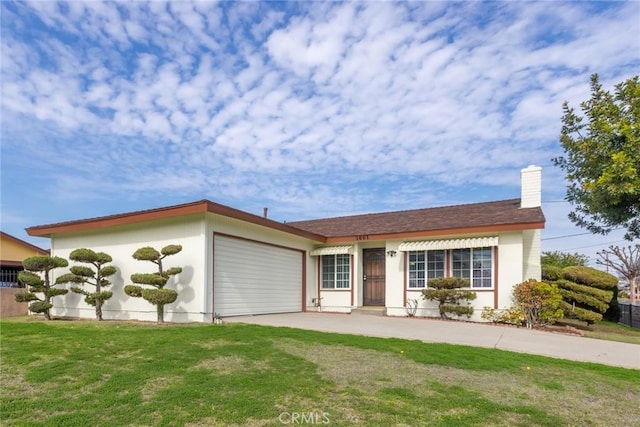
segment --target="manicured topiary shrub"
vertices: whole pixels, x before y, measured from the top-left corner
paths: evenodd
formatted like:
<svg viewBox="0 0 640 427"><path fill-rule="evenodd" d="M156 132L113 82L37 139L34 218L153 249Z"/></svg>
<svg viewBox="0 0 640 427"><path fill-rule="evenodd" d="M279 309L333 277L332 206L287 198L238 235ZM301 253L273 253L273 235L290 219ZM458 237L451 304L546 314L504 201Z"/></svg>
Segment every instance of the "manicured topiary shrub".
<svg viewBox="0 0 640 427"><path fill-rule="evenodd" d="M426 300L438 301L440 318L449 319L448 313L457 316L465 316L470 317L474 310L472 306L468 305L460 305L461 302L473 300L477 297L476 293L467 289L461 289L469 286L469 280L456 277L442 277L440 278L430 279L428 283L428 288L422 290L423 298Z"/></svg>
<svg viewBox="0 0 640 427"><path fill-rule="evenodd" d="M158 323L164 323L164 306L176 301L178 295L175 290L164 288L170 277L178 274L182 272L182 268L178 267L174 267L164 270L163 261L166 257L179 253L183 247L179 245L167 245L159 252L155 249L151 247L144 247L139 249L132 255L134 259L144 261L149 261L157 265L158 271L154 273L131 274L131 281L136 285L129 285L125 286L124 290L126 294L132 297L141 297L157 307L157 319ZM146 288L139 285L151 286L151 288Z"/></svg>
<svg viewBox="0 0 640 427"><path fill-rule="evenodd" d="M43 314L46 320L51 320L50 310L53 306L51 299L56 296L63 295L69 292L67 289L61 289L53 287L58 283L51 283L50 272L55 269L68 266L68 261L63 258L44 255L26 258L23 261L24 270L18 274L18 279L28 286L26 290L18 292L15 296L15 300L19 302L31 302L29 309L33 312ZM42 298L39 297L35 294L42 294Z"/></svg>
<svg viewBox="0 0 640 427"><path fill-rule="evenodd" d="M553 282L559 287L565 304L562 305L565 317L578 319L590 324L602 320L604 313L611 309L612 305L617 305L615 298L615 291L618 280L615 276L593 268L584 266L572 266L563 268L561 272L561 277Z"/></svg>
<svg viewBox="0 0 640 427"><path fill-rule="evenodd" d="M557 266L551 265L546 265L542 264L542 280L547 281L554 281L558 280L562 278L562 268Z"/></svg>
<svg viewBox="0 0 640 427"><path fill-rule="evenodd" d="M112 257L106 253L100 252L97 253L90 249L82 248L71 252L69 258L74 261L91 265L91 267L85 266L72 266L69 273L61 276L57 279L56 283L73 283L77 285L87 285L93 287L93 290L88 291L79 286L72 286L71 291L85 296L85 302L90 305L95 307L96 320L103 321L102 307L104 302L113 296L113 292L102 289L111 285L108 277L114 275L117 271L115 267L110 265L104 265L112 262Z"/></svg>
<svg viewBox="0 0 640 427"><path fill-rule="evenodd" d="M601 289L610 290L617 285L618 280L615 276L594 268L583 266L573 266L562 269L562 277L573 282Z"/></svg>

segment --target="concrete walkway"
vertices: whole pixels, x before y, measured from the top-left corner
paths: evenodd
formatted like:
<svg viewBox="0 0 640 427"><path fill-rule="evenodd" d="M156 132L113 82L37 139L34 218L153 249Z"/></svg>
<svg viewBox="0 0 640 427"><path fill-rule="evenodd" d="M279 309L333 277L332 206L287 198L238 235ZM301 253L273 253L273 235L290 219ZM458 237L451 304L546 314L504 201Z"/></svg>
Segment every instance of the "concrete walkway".
<svg viewBox="0 0 640 427"><path fill-rule="evenodd" d="M591 362L636 369L640 369L640 345L629 344L527 329L483 324L414 318L388 317L358 314L298 313L252 316L244 316L225 318L226 323L242 323L295 328L378 337L389 337L419 340L425 342L449 343L499 349L586 362Z"/></svg>

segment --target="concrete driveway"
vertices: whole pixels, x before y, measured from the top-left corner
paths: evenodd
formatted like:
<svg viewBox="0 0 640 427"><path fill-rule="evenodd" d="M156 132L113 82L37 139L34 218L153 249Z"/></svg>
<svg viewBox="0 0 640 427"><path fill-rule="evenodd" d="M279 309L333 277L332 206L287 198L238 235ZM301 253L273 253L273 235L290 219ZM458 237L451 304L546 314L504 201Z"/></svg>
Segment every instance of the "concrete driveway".
<svg viewBox="0 0 640 427"><path fill-rule="evenodd" d="M640 345L629 344L512 327L417 318L388 317L358 314L301 313L243 316L225 318L226 323L243 323L304 329L328 332L352 334L377 337L412 339L428 342L447 343L499 349L586 362L591 362L636 369L640 369Z"/></svg>

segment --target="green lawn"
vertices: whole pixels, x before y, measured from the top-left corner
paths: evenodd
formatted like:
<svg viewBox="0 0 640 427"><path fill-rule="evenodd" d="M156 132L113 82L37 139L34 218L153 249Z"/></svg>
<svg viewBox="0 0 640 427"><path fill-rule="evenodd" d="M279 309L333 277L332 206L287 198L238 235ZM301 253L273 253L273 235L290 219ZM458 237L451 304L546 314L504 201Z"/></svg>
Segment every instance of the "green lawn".
<svg viewBox="0 0 640 427"><path fill-rule="evenodd" d="M237 426L273 426L311 424L379 426L418 425L451 426L485 426L639 425L640 371L479 348L393 339L371 338L241 324L163 326L114 322L70 321L47 322L21 319L0 322L2 366L0 396L1 425L102 426L140 425Z"/></svg>
<svg viewBox="0 0 640 427"><path fill-rule="evenodd" d="M583 331L585 337L636 344L640 345L640 329L608 321L602 321L589 325L584 322L573 319L562 319L557 323L560 325L567 325L572 326Z"/></svg>

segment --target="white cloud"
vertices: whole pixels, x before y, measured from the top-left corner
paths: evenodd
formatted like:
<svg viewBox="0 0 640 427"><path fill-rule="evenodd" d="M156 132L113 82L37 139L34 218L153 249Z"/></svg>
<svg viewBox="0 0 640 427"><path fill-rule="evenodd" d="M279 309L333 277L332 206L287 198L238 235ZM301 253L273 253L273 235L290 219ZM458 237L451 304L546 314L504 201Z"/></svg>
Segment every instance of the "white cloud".
<svg viewBox="0 0 640 427"><path fill-rule="evenodd" d="M608 86L638 71L639 3L524 3L368 2L356 3L148 2L112 3L90 2L2 3L3 17L2 58L3 149L52 166L57 172L50 176L62 192L76 188L75 174L80 174L87 188L97 188L91 197L110 197L123 191L130 198L150 192L159 196L179 193L189 200L206 196L241 207L252 197L276 205L292 219L334 213L422 207L443 200L462 201L462 197L447 196L447 190L464 194L473 186L490 186L485 198L518 197L519 169L531 163L547 164L557 154L562 101L576 103L588 96L588 75L598 71ZM558 189L564 185L561 175L545 167L545 176ZM34 136L27 143L18 138L28 126Z"/></svg>

